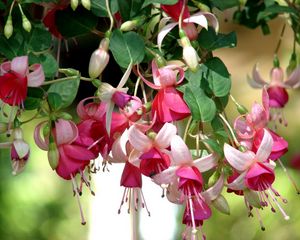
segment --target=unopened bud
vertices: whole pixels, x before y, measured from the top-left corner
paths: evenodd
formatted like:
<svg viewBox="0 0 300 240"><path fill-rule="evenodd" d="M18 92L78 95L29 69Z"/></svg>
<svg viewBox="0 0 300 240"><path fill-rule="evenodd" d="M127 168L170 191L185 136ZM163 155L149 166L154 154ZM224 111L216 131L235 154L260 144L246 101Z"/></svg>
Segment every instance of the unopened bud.
<svg viewBox="0 0 300 240"><path fill-rule="evenodd" d="M56 144L52 136L50 136L49 139L50 143L49 143L48 160L50 165L53 170L55 170L57 168L59 161L59 152Z"/></svg>
<svg viewBox="0 0 300 240"><path fill-rule="evenodd" d="M91 1L89 0L81 0L81 2L84 8L88 10L92 9L91 8Z"/></svg>
<svg viewBox="0 0 300 240"><path fill-rule="evenodd" d="M246 152L248 150L246 146L241 145L240 144L239 149L241 152Z"/></svg>
<svg viewBox="0 0 300 240"><path fill-rule="evenodd" d="M103 71L107 65L109 61L109 55L107 51L108 50L109 40L105 38L101 42L99 48L94 51L91 56L89 64L89 76L92 78L97 78Z"/></svg>
<svg viewBox="0 0 300 240"><path fill-rule="evenodd" d="M196 51L191 45L191 44L188 38L186 36L181 38L181 43L183 47L183 58L185 61L188 67L194 72L196 72L198 67L198 63L200 59Z"/></svg>
<svg viewBox="0 0 300 240"><path fill-rule="evenodd" d="M74 11L75 11L79 4L79 0L71 0L71 7L73 10Z"/></svg>
<svg viewBox="0 0 300 240"><path fill-rule="evenodd" d="M23 14L22 17L22 25L24 30L28 32L30 32L32 27L30 22L27 17Z"/></svg>
<svg viewBox="0 0 300 240"><path fill-rule="evenodd" d="M257 208L261 208L261 206L259 196L257 193L257 192L249 190L250 189L244 189L244 194L245 198L250 205Z"/></svg>
<svg viewBox="0 0 300 240"><path fill-rule="evenodd" d="M4 29L4 34L7 39L8 39L12 36L13 32L13 26L12 17L13 16L9 15L6 22Z"/></svg>
<svg viewBox="0 0 300 240"><path fill-rule="evenodd" d="M44 125L46 126L43 127L43 134L44 138L47 138L49 136L50 132L50 128L48 123Z"/></svg>
<svg viewBox="0 0 300 240"><path fill-rule="evenodd" d="M211 175L208 181L208 187L212 187L217 182L220 177L220 173L216 171L216 172L213 173L213 175Z"/></svg>
<svg viewBox="0 0 300 240"><path fill-rule="evenodd" d="M80 74L80 72L78 70L70 68L65 68L67 69L59 69L59 72L65 74L67 76L79 76Z"/></svg>
<svg viewBox="0 0 300 240"><path fill-rule="evenodd" d="M132 21L127 21L122 24L120 28L121 31L130 31L137 27L137 21L135 20L130 20Z"/></svg>
<svg viewBox="0 0 300 240"><path fill-rule="evenodd" d="M151 111L152 105L152 103L150 102L148 102L143 105L143 106L145 110L146 113L150 111Z"/></svg>
<svg viewBox="0 0 300 240"><path fill-rule="evenodd" d="M241 114L243 115L248 113L248 111L246 107L244 106L239 104L238 106L237 104L237 111Z"/></svg>
<svg viewBox="0 0 300 240"><path fill-rule="evenodd" d="M227 201L224 197L225 196L219 195L213 202L212 200L212 205L218 210L223 213L227 215L230 215L230 209L229 205Z"/></svg>
<svg viewBox="0 0 300 240"><path fill-rule="evenodd" d="M65 120L72 120L72 115L68 114L70 113L63 112L61 112L57 114L57 117Z"/></svg>
<svg viewBox="0 0 300 240"><path fill-rule="evenodd" d="M149 131L151 132L147 133L147 136L151 139L155 139L155 138L157 135L158 134L153 131Z"/></svg>
<svg viewBox="0 0 300 240"><path fill-rule="evenodd" d="M295 52L293 52L290 58L288 67L287 67L286 71L287 75L289 75L296 69L297 65L297 57Z"/></svg>

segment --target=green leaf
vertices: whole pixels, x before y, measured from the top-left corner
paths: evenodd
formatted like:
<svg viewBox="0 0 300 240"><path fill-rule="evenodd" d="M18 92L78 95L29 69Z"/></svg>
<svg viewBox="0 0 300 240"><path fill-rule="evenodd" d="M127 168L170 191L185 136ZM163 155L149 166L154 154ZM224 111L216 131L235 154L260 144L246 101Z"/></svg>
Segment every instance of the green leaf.
<svg viewBox="0 0 300 240"><path fill-rule="evenodd" d="M40 88L31 88L29 87L28 89L27 96L24 102L24 106L26 110L32 110L36 109L40 107L41 101L44 95L44 91Z"/></svg>
<svg viewBox="0 0 300 240"><path fill-rule="evenodd" d="M130 20L134 17L138 15L141 9L142 5L144 1L142 0L118 0L119 10L121 15L124 22Z"/></svg>
<svg viewBox="0 0 300 240"><path fill-rule="evenodd" d="M149 6L147 5L158 3L168 5L173 5L177 3L179 1L177 0L145 0L143 6L144 7Z"/></svg>
<svg viewBox="0 0 300 240"><path fill-rule="evenodd" d="M0 10L5 10L6 8L6 7L5 3L1 1L0 4Z"/></svg>
<svg viewBox="0 0 300 240"><path fill-rule="evenodd" d="M62 103L61 108L65 108L72 104L77 94L79 86L80 80L80 76L74 76L69 78L71 79L63 82L52 84L48 90L48 93L55 93L59 94L62 100Z"/></svg>
<svg viewBox="0 0 300 240"><path fill-rule="evenodd" d="M106 5L106 1L104 0L92 0L91 3L91 10L93 14L99 17L107 17L108 15ZM110 0L110 8L112 12L112 14L114 14L119 11L118 5L118 1L116 0Z"/></svg>
<svg viewBox="0 0 300 240"><path fill-rule="evenodd" d="M229 93L231 88L231 84L230 75L226 67L222 61L219 58L215 57L210 59L202 66L204 70L205 73L206 71L206 77L209 84L209 86L213 93L216 97L220 97L227 96Z"/></svg>
<svg viewBox="0 0 300 240"><path fill-rule="evenodd" d="M98 22L98 18L90 13L91 12L80 7L78 10L74 11L70 8L66 9L68 10L61 11L57 11L56 16L56 23L59 31L64 37L69 38L70 38L82 35L88 33L93 29L95 28Z"/></svg>
<svg viewBox="0 0 300 240"><path fill-rule="evenodd" d="M16 31L12 36L10 39L6 39L6 37L2 34L1 33L0 40L0 53L4 55L6 58L11 59L19 55L23 55L25 54L23 44L24 46L24 39L22 35L19 31Z"/></svg>
<svg viewBox="0 0 300 240"><path fill-rule="evenodd" d="M48 95L48 102L52 110L55 111L60 109L62 105L63 104L62 99L60 95L54 92L49 92Z"/></svg>
<svg viewBox="0 0 300 240"><path fill-rule="evenodd" d="M237 37L235 32L232 32L228 34L221 34L223 33L216 34L216 33L213 28L209 27L208 30L204 29L200 32L198 39L199 45L203 48L209 51L213 51L213 50L221 48L228 47L233 48L231 47L236 47L237 43Z"/></svg>
<svg viewBox="0 0 300 240"><path fill-rule="evenodd" d="M298 17L299 20L300 15L298 11L293 8L286 6L281 6L276 4L268 7L263 11L259 12L258 16L257 17L257 21L259 21L270 16L274 14L281 14L286 13L293 14L293 15Z"/></svg>
<svg viewBox="0 0 300 240"><path fill-rule="evenodd" d="M225 0L227 1L223 0L209 0L212 2L213 6L221 10L223 10L237 6L241 5L240 4L239 0Z"/></svg>
<svg viewBox="0 0 300 240"><path fill-rule="evenodd" d="M30 33L29 39L28 39L27 43L28 49L29 51L38 52L45 50L50 48L52 39L50 32L46 30L44 26L41 24L37 25L33 25L33 27Z"/></svg>
<svg viewBox="0 0 300 240"><path fill-rule="evenodd" d="M184 92L184 99L189 107L191 111L193 119L198 120L203 122L207 122L212 121L216 113L216 107L214 101L208 97L206 95L202 89L201 89L199 84L191 82L189 82L185 85Z"/></svg>
<svg viewBox="0 0 300 240"><path fill-rule="evenodd" d="M55 75L58 69L58 65L56 60L55 59L50 53L46 53L38 55L35 55L31 53L29 55L29 63L31 64L38 63L42 64L43 70L46 78L53 78Z"/></svg>
<svg viewBox="0 0 300 240"><path fill-rule="evenodd" d="M214 152L219 153L217 154L221 156L223 155L223 151L221 146L220 146L216 140L212 139L205 139L201 140L201 141L209 145Z"/></svg>
<svg viewBox="0 0 300 240"><path fill-rule="evenodd" d="M110 49L115 59L120 66L126 69L132 60L133 64L137 64L141 62L144 58L145 52L145 45L143 39L137 33L133 32L128 32L123 34L120 30L115 30L112 35L110 42Z"/></svg>

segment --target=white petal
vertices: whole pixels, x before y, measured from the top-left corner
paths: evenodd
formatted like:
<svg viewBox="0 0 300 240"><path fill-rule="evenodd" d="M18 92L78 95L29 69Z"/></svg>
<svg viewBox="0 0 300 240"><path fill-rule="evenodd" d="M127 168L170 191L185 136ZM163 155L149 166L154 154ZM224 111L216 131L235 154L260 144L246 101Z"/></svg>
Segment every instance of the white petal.
<svg viewBox="0 0 300 240"><path fill-rule="evenodd" d="M11 65L11 70L19 74L23 77L27 75L28 71L28 56L19 56L21 57L16 57L12 60Z"/></svg>
<svg viewBox="0 0 300 240"><path fill-rule="evenodd" d="M239 177L238 177L231 183L227 185L227 187L233 190L242 190L246 188L246 187L244 182L245 176L247 172L242 172L244 173L241 173Z"/></svg>
<svg viewBox="0 0 300 240"><path fill-rule="evenodd" d="M269 157L272 150L273 144L273 139L270 133L265 129L264 130L264 135L259 147L256 153L256 157L258 161L263 162L269 159L267 158Z"/></svg>
<svg viewBox="0 0 300 240"><path fill-rule="evenodd" d="M247 78L248 82L249 83L251 87L256 88L262 88L266 85L268 84L263 80L263 79L260 74L258 70L257 63L253 68L252 74L252 78L248 76Z"/></svg>
<svg viewBox="0 0 300 240"><path fill-rule="evenodd" d="M129 77L133 66L132 61L131 61L126 70L124 74L117 87L117 89L123 88L123 87L126 83Z"/></svg>
<svg viewBox="0 0 300 240"><path fill-rule="evenodd" d="M160 30L158 34L157 41L158 47L161 52L161 48L162 42L166 35L177 25L179 24L177 23L171 23L167 25Z"/></svg>
<svg viewBox="0 0 300 240"><path fill-rule="evenodd" d="M183 22L187 23L192 22L197 24L201 26L206 29L208 28L208 23L206 18L202 13L198 13L193 15L188 18L184 19Z"/></svg>
<svg viewBox="0 0 300 240"><path fill-rule="evenodd" d="M226 159L232 167L239 171L243 171L247 169L255 160L255 155L254 153L250 151L242 152L225 143L224 146L224 154Z"/></svg>
<svg viewBox="0 0 300 240"><path fill-rule="evenodd" d="M106 107L106 130L109 136L110 136L111 124L112 119L112 115L114 107L115 104L111 101L109 101Z"/></svg>
<svg viewBox="0 0 300 240"><path fill-rule="evenodd" d="M296 68L298 69L295 69L284 83L284 85L285 85L292 88L296 88L300 87L300 67Z"/></svg>
<svg viewBox="0 0 300 240"><path fill-rule="evenodd" d="M155 138L155 142L156 146L160 148L160 149L164 149L170 146L170 143L172 139L176 134L177 130L176 126L170 123L165 123L163 127L162 127L158 133Z"/></svg>
<svg viewBox="0 0 300 240"><path fill-rule="evenodd" d="M209 22L210 24L214 29L217 34L219 31L219 23L215 15L211 13L207 12L202 12L202 13L206 18Z"/></svg>
<svg viewBox="0 0 300 240"><path fill-rule="evenodd" d="M117 138L119 139L116 139L112 146L112 157L109 161L113 163L123 163L127 161L127 157L125 153L122 148L120 139L121 137Z"/></svg>
<svg viewBox="0 0 300 240"><path fill-rule="evenodd" d="M14 146L17 153L20 159L21 158L22 158L26 156L27 155L28 155L30 149L28 144L22 140L15 140L13 143Z"/></svg>
<svg viewBox="0 0 300 240"><path fill-rule="evenodd" d="M175 181L176 179L176 175L175 173L178 167L169 167L169 168L153 176L152 178L155 183L159 185L166 184L170 184L170 183Z"/></svg>
<svg viewBox="0 0 300 240"><path fill-rule="evenodd" d="M198 159L194 160L193 164L198 168L201 173L209 170L216 166L217 166L218 159L218 155L216 154L210 154L208 155Z"/></svg>
<svg viewBox="0 0 300 240"><path fill-rule="evenodd" d="M193 160L189 150L187 146L183 140L182 139L182 138L176 135L172 138L171 143L171 152L173 163L173 165L177 165L178 166L187 164L189 165L193 163Z"/></svg>
<svg viewBox="0 0 300 240"><path fill-rule="evenodd" d="M205 199L206 202L209 203L214 200L219 196L222 191L224 184L224 177L222 173L221 175L217 182L211 187L202 193L201 194Z"/></svg>
<svg viewBox="0 0 300 240"><path fill-rule="evenodd" d="M140 161L141 163L140 156L143 154L140 151L133 149L129 155L128 161L135 166L139 168L140 166Z"/></svg>
<svg viewBox="0 0 300 240"><path fill-rule="evenodd" d="M133 125L133 126L130 127L128 134L129 141L130 143L133 147L134 148L140 152L144 152L143 153L149 150L152 146L152 142L146 135Z"/></svg>
<svg viewBox="0 0 300 240"><path fill-rule="evenodd" d="M35 64L30 67L33 68L33 72L29 73L27 77L28 81L28 86L31 87L37 87L42 85L45 80L45 77L43 69L41 64Z"/></svg>

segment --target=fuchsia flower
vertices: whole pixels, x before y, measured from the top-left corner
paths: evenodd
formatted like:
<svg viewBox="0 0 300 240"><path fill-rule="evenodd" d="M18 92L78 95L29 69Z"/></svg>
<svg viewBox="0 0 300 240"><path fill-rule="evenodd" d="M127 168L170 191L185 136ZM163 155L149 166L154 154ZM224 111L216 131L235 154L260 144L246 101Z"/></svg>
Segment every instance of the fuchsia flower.
<svg viewBox="0 0 300 240"><path fill-rule="evenodd" d="M276 197L280 197L284 202L286 202L272 186L275 179L275 174L273 170L275 165L269 158L271 151L272 151L273 141L271 134L266 130L264 130L263 138L259 147L256 153L250 151L242 152L225 143L224 148L224 154L226 159L231 166L240 174L232 183L228 184L228 187L234 190L243 190L247 188L251 190L255 191L259 194L259 198L261 207L271 206L271 210L275 212L275 210L271 202L271 200L276 204L286 220L290 219L279 204Z"/></svg>
<svg viewBox="0 0 300 240"><path fill-rule="evenodd" d="M150 177L161 172L169 167L170 161L167 148L170 146L170 141L176 134L177 129L174 125L169 123L165 123L161 130L156 134L153 132L147 136L134 125L130 127L128 135L129 142L135 150L131 153L129 161L136 166L138 166L143 174Z"/></svg>
<svg viewBox="0 0 300 240"><path fill-rule="evenodd" d="M268 94L270 99L269 103L269 107L279 109L284 107L288 101L289 98L286 89L291 88L298 88L300 85L300 67L294 70L284 82L284 73L281 67L275 67L271 69L270 76L270 83L265 82L265 80L261 77L256 64L253 69L252 75L252 79L249 79L249 83L252 87L257 88L262 88L266 86Z"/></svg>
<svg viewBox="0 0 300 240"><path fill-rule="evenodd" d="M22 105L27 95L27 87L36 87L41 86L45 79L44 73L41 64L35 64L29 67L28 66L28 56L23 56L19 57L15 57L12 61L5 62L0 65L0 99L4 102L12 106Z"/></svg>
<svg viewBox="0 0 300 240"><path fill-rule="evenodd" d="M190 111L183 99L183 94L175 88L184 80L184 72L182 68L178 66L174 65L170 65L160 68L158 68L154 60L152 62L152 68L153 78L154 84L145 79L140 73L140 75L145 83L150 87L159 90L155 97L152 104L152 115L157 114L157 120L162 123L180 120L185 118L190 115ZM179 74L179 79L177 82L177 70Z"/></svg>
<svg viewBox="0 0 300 240"><path fill-rule="evenodd" d="M206 12L200 12L190 15L187 5L184 5L184 0L179 0L177 4L171 5L161 5L161 8L172 18L173 22L163 27L158 34L157 43L160 50L164 38L174 27L178 25L179 17L183 7L184 7L183 14L183 21L182 25L183 29L191 41L196 40L198 36L198 31L193 23L195 23L202 27L206 29L208 28L208 21L209 21L217 33L219 28L219 24L216 18L212 13ZM166 24L171 18L163 18L161 21L162 24Z"/></svg>
<svg viewBox="0 0 300 240"><path fill-rule="evenodd" d="M277 134L268 128L267 126L269 119L269 97L267 91L263 88L263 95L262 99L263 107L255 102L252 107L251 112L244 116L241 116L236 119L234 125L237 135L242 144L242 145L246 146L249 150L256 152L259 147L264 135L264 128L271 134L273 140L273 144L271 153L269 159L276 160L285 154L288 150L288 145L287 141Z"/></svg>

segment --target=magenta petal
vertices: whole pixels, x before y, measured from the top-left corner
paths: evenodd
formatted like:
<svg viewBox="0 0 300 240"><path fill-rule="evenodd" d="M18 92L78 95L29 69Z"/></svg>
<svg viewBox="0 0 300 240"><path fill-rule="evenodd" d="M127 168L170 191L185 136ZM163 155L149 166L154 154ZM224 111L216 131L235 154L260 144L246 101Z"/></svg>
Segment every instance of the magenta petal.
<svg viewBox="0 0 300 240"><path fill-rule="evenodd" d="M246 176L245 177L245 183L248 188L256 191L260 191L268 189L274 181L275 179L275 175L272 169L269 168L262 163L258 162L256 162L247 172Z"/></svg>
<svg viewBox="0 0 300 240"><path fill-rule="evenodd" d="M125 187L132 188L141 188L142 186L142 178L141 173L139 168L135 166L128 162L126 162L124 168L121 178L120 185Z"/></svg>
<svg viewBox="0 0 300 240"><path fill-rule="evenodd" d="M270 133L273 139L274 145L273 143L272 151L269 158L273 160L276 160L285 154L288 150L288 142L283 138L271 130L269 128L269 133Z"/></svg>
<svg viewBox="0 0 300 240"><path fill-rule="evenodd" d="M267 89L267 91L269 95L269 104L271 108L283 108L286 104L288 102L289 98L288 94L285 88L277 86L272 86Z"/></svg>
<svg viewBox="0 0 300 240"><path fill-rule="evenodd" d="M12 60L11 65L11 70L16 73L23 77L25 77L28 73L28 56L23 56L19 57L16 57Z"/></svg>
<svg viewBox="0 0 300 240"><path fill-rule="evenodd" d="M254 103L252 107L251 113L249 115L250 120L251 118L251 123L252 123L255 129L259 129L263 128L267 125L268 121L268 116L265 110L260 104ZM248 120L248 117L247 118Z"/></svg>
<svg viewBox="0 0 300 240"><path fill-rule="evenodd" d="M203 220L210 218L210 217L212 213L210 208L205 202L200 200L202 202L200 203L195 199L193 199L192 202L193 213L194 219L196 226L199 226L203 224ZM183 216L183 218L182 223L188 225L188 226L192 226L193 225L192 220L193 222L190 207L186 206Z"/></svg>
<svg viewBox="0 0 300 240"><path fill-rule="evenodd" d="M64 145L64 151L66 155L74 160L79 161L89 161L95 158L96 157L91 151L84 147L76 145L66 144L68 145Z"/></svg>
<svg viewBox="0 0 300 240"><path fill-rule="evenodd" d="M176 170L176 174L179 178L179 183L178 185L179 189L182 189L185 195L189 195L191 190L191 189L195 189L200 192L202 191L203 181L202 176L198 169L197 168L193 166L192 167L186 166L182 166L184 167L180 167Z"/></svg>

